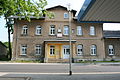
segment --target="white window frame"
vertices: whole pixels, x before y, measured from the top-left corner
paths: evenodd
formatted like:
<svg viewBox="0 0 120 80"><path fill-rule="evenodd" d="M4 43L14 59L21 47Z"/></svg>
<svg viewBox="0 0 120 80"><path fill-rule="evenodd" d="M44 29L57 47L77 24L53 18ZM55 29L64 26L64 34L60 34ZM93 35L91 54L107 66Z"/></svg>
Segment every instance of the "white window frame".
<svg viewBox="0 0 120 80"><path fill-rule="evenodd" d="M35 54L37 55L41 55L42 50L41 45L36 45L35 48Z"/></svg>
<svg viewBox="0 0 120 80"><path fill-rule="evenodd" d="M79 36L83 35L82 28L81 26L77 26L77 35L81 35Z"/></svg>
<svg viewBox="0 0 120 80"><path fill-rule="evenodd" d="M27 35L28 33L28 27L29 26L25 25L22 27L22 31L21 34L23 35Z"/></svg>
<svg viewBox="0 0 120 80"><path fill-rule="evenodd" d="M42 31L42 27L40 26L36 26L36 30L35 34L37 35L41 35Z"/></svg>
<svg viewBox="0 0 120 80"><path fill-rule="evenodd" d="M56 32L55 27L55 25L50 25L49 35L50 34L51 35L55 35L55 30Z"/></svg>
<svg viewBox="0 0 120 80"><path fill-rule="evenodd" d="M95 27L94 26L90 26L90 35L93 36L95 35Z"/></svg>
<svg viewBox="0 0 120 80"><path fill-rule="evenodd" d="M69 15L66 11L64 14L64 19L68 19L69 17Z"/></svg>
<svg viewBox="0 0 120 80"><path fill-rule="evenodd" d="M83 45L79 44L78 46L77 44L77 54L78 56L83 55Z"/></svg>
<svg viewBox="0 0 120 80"><path fill-rule="evenodd" d="M65 35L69 35L69 26L64 26L63 33Z"/></svg>
<svg viewBox="0 0 120 80"><path fill-rule="evenodd" d="M27 55L27 45L21 45L21 51L20 55Z"/></svg>
<svg viewBox="0 0 120 80"><path fill-rule="evenodd" d="M112 45L108 45L108 53L110 56L114 55L114 46Z"/></svg>
<svg viewBox="0 0 120 80"><path fill-rule="evenodd" d="M50 48L50 54L51 56L55 55L55 46L51 45Z"/></svg>
<svg viewBox="0 0 120 80"><path fill-rule="evenodd" d="M90 50L91 55L97 55L97 46L95 45L91 45Z"/></svg>

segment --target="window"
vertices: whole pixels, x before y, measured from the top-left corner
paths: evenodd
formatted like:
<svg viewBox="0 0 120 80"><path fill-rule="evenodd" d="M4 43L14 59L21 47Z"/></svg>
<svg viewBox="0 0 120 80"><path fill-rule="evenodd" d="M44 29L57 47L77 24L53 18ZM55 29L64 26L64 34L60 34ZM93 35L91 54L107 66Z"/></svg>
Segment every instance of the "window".
<svg viewBox="0 0 120 80"><path fill-rule="evenodd" d="M90 26L90 35L94 36L95 34L95 27L94 26Z"/></svg>
<svg viewBox="0 0 120 80"><path fill-rule="evenodd" d="M63 32L64 35L69 35L69 27L68 26L64 26L64 32L63 30L64 34Z"/></svg>
<svg viewBox="0 0 120 80"><path fill-rule="evenodd" d="M69 17L68 13L64 13L64 17L65 19L69 18Z"/></svg>
<svg viewBox="0 0 120 80"><path fill-rule="evenodd" d="M27 35L28 33L28 29L27 25L24 25L22 28L22 33L23 35Z"/></svg>
<svg viewBox="0 0 120 80"><path fill-rule="evenodd" d="M35 47L36 51L36 55L40 55L41 53L41 45L36 45L36 49Z"/></svg>
<svg viewBox="0 0 120 80"><path fill-rule="evenodd" d="M96 55L97 51L96 49L96 45L92 45L91 48L91 55Z"/></svg>
<svg viewBox="0 0 120 80"><path fill-rule="evenodd" d="M42 32L41 27L41 26L36 26L36 35L41 35L41 30Z"/></svg>
<svg viewBox="0 0 120 80"><path fill-rule="evenodd" d="M83 45L78 45L77 48L77 55L82 55L83 53Z"/></svg>
<svg viewBox="0 0 120 80"><path fill-rule="evenodd" d="M109 55L114 55L114 49L113 45L109 45L108 47L109 47L108 51Z"/></svg>
<svg viewBox="0 0 120 80"><path fill-rule="evenodd" d="M27 53L27 45L21 45L21 55L26 55Z"/></svg>
<svg viewBox="0 0 120 80"><path fill-rule="evenodd" d="M81 26L77 26L77 35L82 35L82 27Z"/></svg>
<svg viewBox="0 0 120 80"><path fill-rule="evenodd" d="M50 35L55 35L55 25L51 25L50 28Z"/></svg>
<svg viewBox="0 0 120 80"><path fill-rule="evenodd" d="M54 55L55 53L55 46L50 46L50 55Z"/></svg>

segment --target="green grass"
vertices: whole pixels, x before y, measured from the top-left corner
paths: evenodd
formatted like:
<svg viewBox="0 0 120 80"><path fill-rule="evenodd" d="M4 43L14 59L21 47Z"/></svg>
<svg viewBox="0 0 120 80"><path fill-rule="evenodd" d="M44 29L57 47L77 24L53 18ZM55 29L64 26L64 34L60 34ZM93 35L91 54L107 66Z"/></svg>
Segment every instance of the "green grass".
<svg viewBox="0 0 120 80"><path fill-rule="evenodd" d="M13 60L15 61L11 61L9 62L16 63L42 63L42 61L38 60Z"/></svg>
<svg viewBox="0 0 120 80"><path fill-rule="evenodd" d="M112 63L116 62L120 62L120 61L80 61L76 63L99 63L106 62L107 63L112 62Z"/></svg>

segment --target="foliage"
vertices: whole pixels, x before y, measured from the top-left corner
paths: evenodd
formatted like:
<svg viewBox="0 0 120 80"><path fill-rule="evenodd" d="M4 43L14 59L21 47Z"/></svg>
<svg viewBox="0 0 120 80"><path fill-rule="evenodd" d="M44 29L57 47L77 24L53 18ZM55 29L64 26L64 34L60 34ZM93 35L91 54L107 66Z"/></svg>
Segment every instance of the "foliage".
<svg viewBox="0 0 120 80"><path fill-rule="evenodd" d="M7 42L3 42L4 45L8 47L7 48L9 47L9 43ZM12 46L12 41L11 43L11 48Z"/></svg>
<svg viewBox="0 0 120 80"><path fill-rule="evenodd" d="M43 17L45 14L48 14L44 8L47 4L47 1L45 0L36 0L38 1L34 0L0 0L0 16L4 16L6 21L6 26L8 29L8 36L9 48L10 60L12 57L12 53L11 46L10 41L11 43L10 38L10 34L13 30L14 19L10 18L13 16L18 16L18 17L20 20L23 16L26 20L30 21L30 17L33 16L37 18Z"/></svg>
<svg viewBox="0 0 120 80"><path fill-rule="evenodd" d="M25 20L26 19L30 21L30 16L36 16L34 17L39 18L42 17L45 13L46 15L46 12L44 8L47 4L47 1L45 0L37 0L39 1L31 0L33 1L29 0L0 0L0 16L4 15L5 17L14 16L19 16L20 19L21 17L25 16Z"/></svg>

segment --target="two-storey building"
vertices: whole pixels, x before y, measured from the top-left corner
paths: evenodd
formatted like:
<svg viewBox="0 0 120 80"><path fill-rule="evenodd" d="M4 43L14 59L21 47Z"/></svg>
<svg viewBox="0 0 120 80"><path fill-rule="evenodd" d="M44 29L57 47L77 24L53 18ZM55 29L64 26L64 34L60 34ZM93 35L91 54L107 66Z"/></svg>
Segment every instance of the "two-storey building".
<svg viewBox="0 0 120 80"><path fill-rule="evenodd" d="M15 19L14 31L13 40L13 59L26 60L41 60L45 62L68 62L69 58L69 16L67 8L62 6L57 6L49 8L46 11L53 12L55 16L50 19L50 18L46 16L42 18L38 19L36 19L33 17L31 17L31 22L29 22L25 20L21 20ZM71 39L72 45L72 58L74 61L83 60L104 60L105 58L105 51L103 33L103 24L101 23L78 23L75 17L76 12L75 10L71 10L71 35L72 41Z"/></svg>

